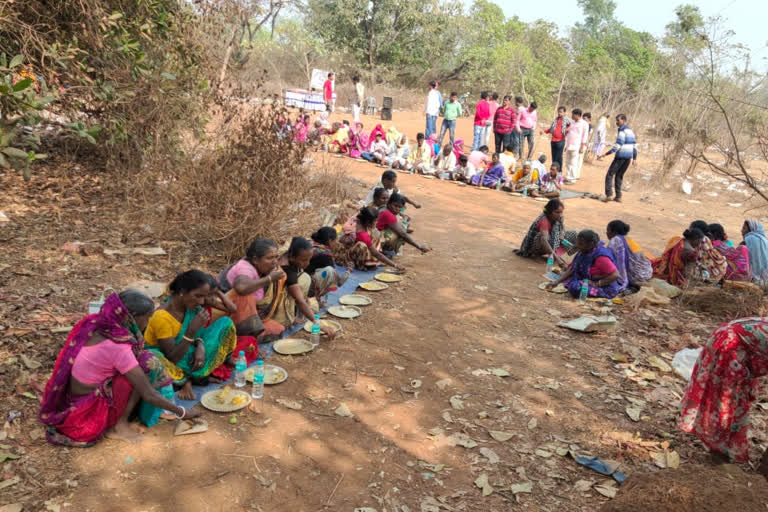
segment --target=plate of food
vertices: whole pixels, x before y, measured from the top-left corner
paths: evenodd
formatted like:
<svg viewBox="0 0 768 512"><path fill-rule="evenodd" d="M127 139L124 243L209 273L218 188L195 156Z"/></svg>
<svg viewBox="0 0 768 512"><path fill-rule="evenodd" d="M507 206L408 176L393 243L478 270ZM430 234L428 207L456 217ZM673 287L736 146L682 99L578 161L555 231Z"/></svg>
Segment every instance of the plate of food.
<svg viewBox="0 0 768 512"><path fill-rule="evenodd" d="M390 286L384 283L375 281L370 281L359 284L359 287L365 290L370 291L381 291L386 289Z"/></svg>
<svg viewBox="0 0 768 512"><path fill-rule="evenodd" d="M229 386L225 386L218 390L212 390L202 395L201 400L201 404L208 409L217 412L233 412L245 408L250 404L251 400L249 393L242 389L234 389Z"/></svg>
<svg viewBox="0 0 768 512"><path fill-rule="evenodd" d="M342 305L361 306L365 306L369 305L373 302L371 298L367 296L359 294L348 294L340 297L339 301ZM305 329L306 331L306 324Z"/></svg>
<svg viewBox="0 0 768 512"><path fill-rule="evenodd" d="M333 329L337 333L343 330L341 324L333 320L321 319L320 322L321 327L327 327ZM307 321L304 325L303 330L311 334L311 332L313 321ZM321 331L321 336L327 335Z"/></svg>
<svg viewBox="0 0 768 512"><path fill-rule="evenodd" d="M378 281L388 283L392 283L399 282L403 280L403 276L385 272L375 274L374 279Z"/></svg>
<svg viewBox="0 0 768 512"><path fill-rule="evenodd" d="M277 341L273 344L274 351L283 355L294 355L306 353L312 351L316 346L307 339L295 338L285 338Z"/></svg>
<svg viewBox="0 0 768 512"><path fill-rule="evenodd" d="M287 371L279 366L268 364L264 364L264 385L275 385L284 382L288 377ZM246 370L246 379L248 382L252 382L255 369L255 366Z"/></svg>
<svg viewBox="0 0 768 512"><path fill-rule="evenodd" d="M362 311L359 307L355 306L346 306L342 305L340 306L332 306L328 308L328 313L340 318L348 319L352 319L357 317L361 315Z"/></svg>

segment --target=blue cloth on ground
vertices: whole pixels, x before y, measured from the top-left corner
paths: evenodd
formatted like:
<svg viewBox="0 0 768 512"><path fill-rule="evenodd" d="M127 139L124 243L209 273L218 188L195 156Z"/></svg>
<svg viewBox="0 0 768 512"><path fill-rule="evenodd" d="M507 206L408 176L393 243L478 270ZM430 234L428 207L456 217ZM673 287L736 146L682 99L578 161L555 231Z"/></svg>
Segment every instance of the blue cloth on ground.
<svg viewBox="0 0 768 512"><path fill-rule="evenodd" d="M340 297L355 292L359 284L372 280L381 269L373 271L365 271L353 270L345 283L335 291L326 294L328 306L338 305ZM234 375L229 381L210 383L205 386L192 386L195 396L195 400L185 400L175 399L175 403L188 409L193 407L199 402L202 395L207 392L218 389L225 385L233 381ZM272 356L274 352L272 347L273 343L259 344L259 358L265 360ZM303 325L295 325L286 329L282 336L283 338L292 336L300 330L303 329ZM336 267L342 274L347 270L343 267ZM255 360L249 367L255 366Z"/></svg>

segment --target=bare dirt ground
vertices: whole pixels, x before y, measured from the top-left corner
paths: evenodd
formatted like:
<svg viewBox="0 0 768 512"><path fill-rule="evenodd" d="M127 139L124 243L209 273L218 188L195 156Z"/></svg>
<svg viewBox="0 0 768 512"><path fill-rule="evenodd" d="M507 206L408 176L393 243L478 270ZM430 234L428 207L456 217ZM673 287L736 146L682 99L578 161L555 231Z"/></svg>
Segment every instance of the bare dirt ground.
<svg viewBox="0 0 768 512"><path fill-rule="evenodd" d="M377 294L360 319L344 322L344 336L303 357L272 357L291 375L286 383L267 389L261 414L244 411L231 416L205 412L211 430L201 435L174 437L169 422L148 430L144 443L132 445L106 439L91 449L65 449L47 444L36 418L38 398L66 332L104 285L120 288L139 278L167 282L175 272L195 265L215 272L224 263L218 255L198 255L194 247L167 243L122 220L119 205L104 204L97 177L69 178L61 171L25 186L16 176L0 176L2 209L11 221L0 224L3 258L0 267L0 364L3 419L13 410L24 414L0 430L0 504L20 503L24 510L100 511L351 510L361 507L390 511L594 511L610 501L610 479L578 465L568 453L586 453L621 462L620 472L662 474L652 486L661 497L642 510L691 510L664 500L678 489L691 489L688 467L705 464L709 489L741 494L740 510L764 510L768 487L762 479L747 479L739 467L711 468L703 445L676 429L677 406L685 381L649 364L648 359L703 342L721 319L678 308L613 309L619 318L618 330L607 334L579 335L554 326L585 311L576 302L538 290L544 263L519 259L512 253L543 204L494 191L472 189L416 176L399 175L401 189L424 205L411 211L418 240L427 242L434 251L422 256L407 248L401 260L409 269L403 282ZM608 221L618 217L631 224L633 238L654 254L695 218L721 222L736 238L749 203L739 193L720 189L718 196L682 196L677 181L643 180L643 169L656 169L650 149L628 173L630 187L622 204L576 199L566 200L566 228L593 228L602 234ZM163 245L168 256L111 256L63 252L60 245L73 239L107 247ZM374 165L330 158L362 183L361 196L384 170ZM600 192L608 161L586 165L576 190ZM394 124L411 136L424 127L419 113L395 113ZM756 410L753 417L756 454L766 445L765 412ZM679 454L680 468L660 470L653 456ZM471 119L460 119L458 134L471 144ZM341 417L333 412L344 402L355 417ZM301 410L286 409L277 399L297 401ZM629 418L627 408L640 410L638 422ZM540 137L537 148L549 153L548 141Z"/></svg>

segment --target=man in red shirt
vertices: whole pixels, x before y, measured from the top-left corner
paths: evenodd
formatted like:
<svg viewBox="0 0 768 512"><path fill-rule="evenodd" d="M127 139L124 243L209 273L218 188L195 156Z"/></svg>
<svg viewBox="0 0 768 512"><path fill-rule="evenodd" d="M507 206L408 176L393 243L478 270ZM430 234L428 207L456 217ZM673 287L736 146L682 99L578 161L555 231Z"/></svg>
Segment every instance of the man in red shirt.
<svg viewBox="0 0 768 512"><path fill-rule="evenodd" d="M326 107L326 111L333 113L335 105L334 94L334 86L335 74L332 72L330 72L327 79L324 83L323 89L324 91L324 100Z"/></svg>
<svg viewBox="0 0 768 512"><path fill-rule="evenodd" d="M552 161L558 163L562 170L563 158L563 152L565 145L565 137L572 120L565 116L566 108L563 106L558 107L557 117L552 123L550 127L542 132L543 133L551 134L551 147Z"/></svg>
<svg viewBox="0 0 768 512"><path fill-rule="evenodd" d="M487 99L488 97L488 92L484 91L481 93L480 100L476 106L476 112L474 120L474 128L473 141L471 151L477 150L483 143L483 136L486 124L490 117L490 105Z"/></svg>
<svg viewBox="0 0 768 512"><path fill-rule="evenodd" d="M505 147L512 145L512 133L514 132L517 120L514 108L511 105L511 97L508 95L503 97L503 105L497 109L494 118L493 126L495 138L496 153L501 154Z"/></svg>

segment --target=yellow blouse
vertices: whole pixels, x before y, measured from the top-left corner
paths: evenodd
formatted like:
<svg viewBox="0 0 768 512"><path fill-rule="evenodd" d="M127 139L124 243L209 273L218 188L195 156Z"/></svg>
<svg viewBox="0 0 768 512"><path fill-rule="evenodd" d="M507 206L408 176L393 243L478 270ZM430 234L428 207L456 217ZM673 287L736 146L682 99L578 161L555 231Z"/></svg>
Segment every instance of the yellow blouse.
<svg viewBox="0 0 768 512"><path fill-rule="evenodd" d="M153 314L149 321L144 334L145 341L147 345L158 346L158 340L163 339L171 338L175 339L178 335L181 329L182 325L174 316L165 310L157 309Z"/></svg>

